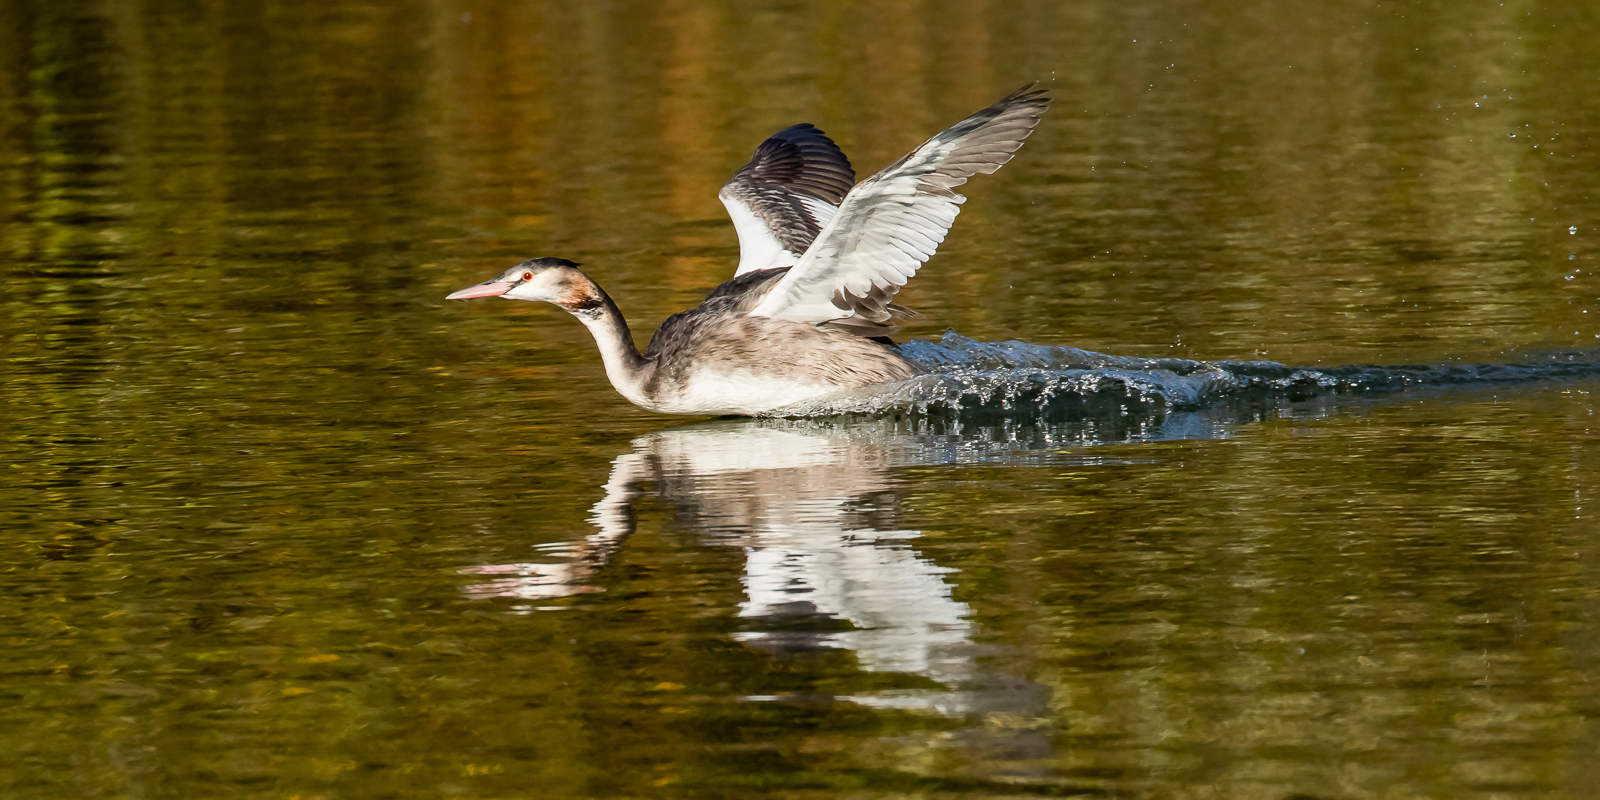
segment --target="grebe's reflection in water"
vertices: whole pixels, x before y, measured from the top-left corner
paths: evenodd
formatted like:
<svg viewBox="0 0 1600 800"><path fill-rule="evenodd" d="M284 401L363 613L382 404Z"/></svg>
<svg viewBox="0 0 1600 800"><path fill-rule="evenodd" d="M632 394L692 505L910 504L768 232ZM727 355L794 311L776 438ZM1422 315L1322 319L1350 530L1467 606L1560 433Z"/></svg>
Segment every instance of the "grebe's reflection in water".
<svg viewBox="0 0 1600 800"><path fill-rule="evenodd" d="M462 572L492 578L464 588L469 597L540 601L598 591L597 572L635 530L634 501L647 493L691 514L706 541L742 549L745 555L739 616L749 624L731 635L751 647L778 655L837 648L851 650L863 671L917 674L939 683L946 691L901 690L851 695L850 700L872 706L930 710L950 714L997 711L1034 716L1044 713L1045 690L1038 685L980 668L971 608L954 597L953 570L924 559L912 546L921 532L900 527L895 467L971 459L972 452L952 459L951 438L892 431L890 423L852 427L801 421L767 420L717 424L656 432L634 439L632 450L616 458L602 497L589 516L597 531L579 541L545 549L545 555L564 559L560 563L477 566ZM1001 436L988 448L993 452L1030 447Z"/></svg>

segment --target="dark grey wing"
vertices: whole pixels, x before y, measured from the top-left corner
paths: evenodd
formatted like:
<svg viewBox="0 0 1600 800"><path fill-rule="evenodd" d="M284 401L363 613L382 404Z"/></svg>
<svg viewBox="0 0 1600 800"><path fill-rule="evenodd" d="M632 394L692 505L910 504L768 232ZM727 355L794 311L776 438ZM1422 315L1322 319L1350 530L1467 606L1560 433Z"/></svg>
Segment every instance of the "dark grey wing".
<svg viewBox="0 0 1600 800"><path fill-rule="evenodd" d="M758 147L750 162L735 173L718 194L735 225L741 248L741 259L736 276L763 269L791 266L799 260L854 185L854 172L847 158L831 139L809 123L792 126L773 135Z"/></svg>
<svg viewBox="0 0 1600 800"><path fill-rule="evenodd" d="M940 133L853 189L798 263L773 287L749 314L821 325L856 316L875 323L891 323L890 299L934 252L953 222L965 197L953 190L974 175L992 173L1008 162L1037 124L1050 101L1046 93L1030 84Z"/></svg>

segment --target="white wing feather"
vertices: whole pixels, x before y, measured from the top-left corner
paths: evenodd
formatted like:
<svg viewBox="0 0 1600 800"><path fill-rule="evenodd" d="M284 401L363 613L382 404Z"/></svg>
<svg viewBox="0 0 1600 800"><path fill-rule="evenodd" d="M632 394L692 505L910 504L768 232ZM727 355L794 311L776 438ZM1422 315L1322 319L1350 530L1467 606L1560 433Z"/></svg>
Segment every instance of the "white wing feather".
<svg viewBox="0 0 1600 800"><path fill-rule="evenodd" d="M953 223L965 197L951 190L975 174L994 172L1011 158L1037 123L1050 98L1031 84L947 129L851 190L831 219L798 262L751 311L750 315L817 324L857 316L876 322L888 322L890 297L931 257Z"/></svg>
<svg viewBox="0 0 1600 800"><path fill-rule="evenodd" d="M795 247L802 252L795 252L778 238L771 226L757 214L745 200L730 192L723 192L719 196L733 222L740 247L740 261L735 276L753 271L792 266L798 263L804 252L805 247ZM820 199L794 194L792 201L814 220L818 229L824 228L837 212L837 206Z"/></svg>
<svg viewBox="0 0 1600 800"><path fill-rule="evenodd" d="M791 265L797 263L802 254L794 253L779 240L769 225L758 216L747 202L727 192L723 192L720 197L734 225L740 248L740 261L735 276L753 271Z"/></svg>

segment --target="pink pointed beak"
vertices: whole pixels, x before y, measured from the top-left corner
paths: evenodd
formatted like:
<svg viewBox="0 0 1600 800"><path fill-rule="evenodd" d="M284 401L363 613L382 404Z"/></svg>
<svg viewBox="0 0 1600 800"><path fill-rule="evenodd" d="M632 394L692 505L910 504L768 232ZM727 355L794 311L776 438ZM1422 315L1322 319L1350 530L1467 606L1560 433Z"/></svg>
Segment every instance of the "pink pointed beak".
<svg viewBox="0 0 1600 800"><path fill-rule="evenodd" d="M447 296L447 300L463 299L500 296L511 289L514 285L511 281L491 280L459 290Z"/></svg>

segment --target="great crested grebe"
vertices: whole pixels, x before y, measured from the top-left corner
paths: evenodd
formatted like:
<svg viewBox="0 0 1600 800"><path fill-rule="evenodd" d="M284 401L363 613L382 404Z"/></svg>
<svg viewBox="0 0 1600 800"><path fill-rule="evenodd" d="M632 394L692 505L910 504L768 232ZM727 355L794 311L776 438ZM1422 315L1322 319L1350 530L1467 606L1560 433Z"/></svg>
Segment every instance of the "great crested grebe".
<svg viewBox="0 0 1600 800"><path fill-rule="evenodd" d="M991 174L1012 158L1050 103L1046 92L1030 84L936 135L894 163L852 188L854 173L847 158L822 131L806 123L785 129L765 141L719 193L733 220L742 252L736 277L716 288L698 307L668 317L641 356L614 301L573 262L558 258L532 258L485 282L451 293L446 299L493 297L550 302L575 316L594 334L611 384L629 401L651 411L673 414L754 415L843 390L906 379L927 371L899 354L887 338L912 312L889 301L941 244L966 197L952 190L977 173Z"/></svg>

